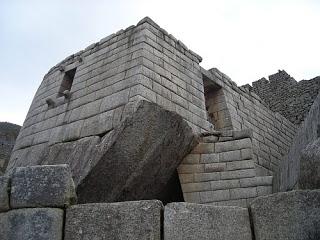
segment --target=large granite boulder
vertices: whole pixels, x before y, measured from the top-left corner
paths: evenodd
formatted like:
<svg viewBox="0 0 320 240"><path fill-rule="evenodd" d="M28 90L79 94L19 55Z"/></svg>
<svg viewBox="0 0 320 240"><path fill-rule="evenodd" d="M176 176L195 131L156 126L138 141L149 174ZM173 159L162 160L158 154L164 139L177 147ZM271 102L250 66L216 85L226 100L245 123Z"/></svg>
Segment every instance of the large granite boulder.
<svg viewBox="0 0 320 240"><path fill-rule="evenodd" d="M161 222L163 207L160 201L152 200L148 201L139 201L115 203L99 203L75 205L67 209L66 215L65 236L65 240L98 239L131 240L161 240Z"/></svg>
<svg viewBox="0 0 320 240"><path fill-rule="evenodd" d="M111 202L148 199L158 199L164 202L182 199L169 199L173 192L181 191L176 170L185 155L189 153L198 141L192 130L180 115L166 110L155 104L145 101L140 101L133 104L127 104L122 114L122 121L110 131L102 135L95 135L77 140L53 144L40 144L31 148L26 159L38 159L33 161L17 162L13 156L8 166L11 170L18 166L68 164L71 169L78 196L78 202L82 203L93 202ZM21 155L18 159L24 159Z"/></svg>
<svg viewBox="0 0 320 240"><path fill-rule="evenodd" d="M248 209L246 208L223 206L216 206L188 203L171 203L166 205L164 215L164 240L209 240L213 239L218 240L250 240L252 239Z"/></svg>
<svg viewBox="0 0 320 240"><path fill-rule="evenodd" d="M307 191L307 190L303 191L299 190L260 197L254 200L250 206L254 231L256 240L275 240L273 239L282 240L320 240L320 190Z"/></svg>
<svg viewBox="0 0 320 240"><path fill-rule="evenodd" d="M314 141L308 144L304 150L302 151L300 163L299 187L299 188L304 189L320 189L320 138L319 138Z"/></svg>

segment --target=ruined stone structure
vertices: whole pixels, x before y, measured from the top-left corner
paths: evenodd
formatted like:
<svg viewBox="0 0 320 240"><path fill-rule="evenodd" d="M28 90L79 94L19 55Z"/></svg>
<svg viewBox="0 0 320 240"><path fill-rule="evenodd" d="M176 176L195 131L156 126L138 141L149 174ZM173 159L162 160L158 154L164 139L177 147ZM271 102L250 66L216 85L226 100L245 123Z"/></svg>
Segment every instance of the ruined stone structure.
<svg viewBox="0 0 320 240"><path fill-rule="evenodd" d="M269 82L267 79L263 78L259 80L252 83L251 90L260 96L268 105L272 111L280 113L292 122L292 123L299 124L303 121L309 112L310 108L319 92L320 88L320 77L317 77L310 80L303 80L298 82L283 70L281 72L279 69L279 72L269 76Z"/></svg>
<svg viewBox="0 0 320 240"><path fill-rule="evenodd" d="M17 215L40 222L42 217L50 217L50 226L44 225L55 239L85 239L94 236L99 239L220 239L252 239L252 234L258 239L318 239L320 226L319 191L295 191L288 193L276 193L296 189L319 189L317 176L310 178L310 166L316 169L319 165L317 148L320 122L319 111L320 97L315 98L317 79L306 83L306 88L282 71L270 77L270 82L261 79L252 86L239 87L226 75L215 68L206 70L199 65L202 58L148 18L144 18L136 25L111 35L62 61L46 74L35 96L12 153L7 169L7 176L2 178L2 203L2 207L7 213L0 215L0 224L11 230L0 231L4 239L16 239L25 229L34 227L23 221L19 230L13 223ZM268 99L275 85L293 86L299 94L294 106L289 95L282 94L282 88L276 90L277 97ZM274 228L273 217L285 224L284 231ZM297 107L298 113L286 109L284 103ZM53 192L51 199L42 188L47 186ZM306 116L305 120L299 127L300 115ZM304 223L301 219L305 219L311 212L313 217ZM291 216L279 214L287 211L293 212ZM217 231L212 230L213 222L217 223ZM80 205L74 205L76 193ZM154 199L160 200L165 204L164 213L162 204ZM65 222L62 218L64 210L66 215ZM269 234L270 229L274 231L275 236ZM275 210L269 211L273 203ZM25 209L34 206L34 210Z"/></svg>

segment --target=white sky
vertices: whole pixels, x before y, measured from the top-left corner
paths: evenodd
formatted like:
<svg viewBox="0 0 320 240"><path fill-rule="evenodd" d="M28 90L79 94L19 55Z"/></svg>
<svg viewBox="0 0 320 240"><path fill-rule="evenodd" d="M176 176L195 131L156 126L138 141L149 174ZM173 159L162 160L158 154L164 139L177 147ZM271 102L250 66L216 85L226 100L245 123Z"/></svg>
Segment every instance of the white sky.
<svg viewBox="0 0 320 240"><path fill-rule="evenodd" d="M40 84L44 74L54 65L69 55L78 51L108 35L121 29L135 24L145 16L149 16L163 28L187 45L191 49L203 57L202 66L207 69L215 66L228 75L239 85L251 82L274 73L279 69L284 69L297 80L308 79L320 75L320 0L200 0L196 1L182 0L163 0L159 1L149 0L56 0L52 1L38 0L0 0L0 121L8 121L18 124L22 124L37 88Z"/></svg>

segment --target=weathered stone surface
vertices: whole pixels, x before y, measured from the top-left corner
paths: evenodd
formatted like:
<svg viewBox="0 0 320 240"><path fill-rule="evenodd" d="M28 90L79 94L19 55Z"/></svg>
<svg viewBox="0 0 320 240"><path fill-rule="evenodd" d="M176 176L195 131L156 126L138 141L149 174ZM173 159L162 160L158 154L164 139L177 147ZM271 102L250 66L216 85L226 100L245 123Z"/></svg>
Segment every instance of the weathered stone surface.
<svg viewBox="0 0 320 240"><path fill-rule="evenodd" d="M0 214L0 239L5 240L63 240L63 217L64 215L63 210L59 209L47 208L28 208L26 209L20 209L12 210L8 212Z"/></svg>
<svg viewBox="0 0 320 240"><path fill-rule="evenodd" d="M233 207L225 207L185 203L170 203L165 207L164 218L164 240L201 240L208 239L226 240L224 239L233 240L233 239L240 240L251 240L251 231L250 227L249 214L247 208Z"/></svg>
<svg viewBox="0 0 320 240"><path fill-rule="evenodd" d="M268 196L260 197L253 201L250 207L251 209L254 231L256 240L275 240L273 239L282 240L286 239L295 240L316 240L320 239L320 190L306 191L294 191L274 194Z"/></svg>
<svg viewBox="0 0 320 240"><path fill-rule="evenodd" d="M320 138L319 138L312 142L306 146L306 148L302 151L300 163L299 188L304 189L320 189Z"/></svg>
<svg viewBox="0 0 320 240"><path fill-rule="evenodd" d="M99 203L91 204L75 205L67 209L66 217L65 236L65 240L95 239L134 240L161 240L161 214L163 207L160 201L152 200L154 201L139 201L115 203Z"/></svg>
<svg viewBox="0 0 320 240"><path fill-rule="evenodd" d="M185 121L180 116L175 113L167 111L156 105L142 100L134 113L127 117L125 121L112 132L105 137L100 145L100 149L95 158L91 166L91 170L78 186L77 191L80 202L109 202L144 199L158 199L166 201L163 197L163 192L166 188L166 185L185 155L190 151L195 144L195 137L191 129Z"/></svg>
<svg viewBox="0 0 320 240"><path fill-rule="evenodd" d="M5 176L0 176L0 212L7 211L9 208L9 193L8 195L9 187L9 178Z"/></svg>
<svg viewBox="0 0 320 240"><path fill-rule="evenodd" d="M38 166L22 167L14 169L12 176L10 204L11 208L36 207L62 207L70 205L76 202L75 189L70 170L68 166L64 164L60 165L54 165L50 166L48 165Z"/></svg>

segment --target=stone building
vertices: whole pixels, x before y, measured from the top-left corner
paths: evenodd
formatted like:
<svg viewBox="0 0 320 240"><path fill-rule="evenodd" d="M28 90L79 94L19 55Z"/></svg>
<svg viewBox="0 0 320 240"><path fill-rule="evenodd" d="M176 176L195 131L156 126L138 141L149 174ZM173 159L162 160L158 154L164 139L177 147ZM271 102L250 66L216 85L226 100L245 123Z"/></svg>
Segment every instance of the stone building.
<svg viewBox="0 0 320 240"><path fill-rule="evenodd" d="M254 198L284 189L291 189L297 186L297 178L287 184L289 176L284 176L280 170L285 168L284 160L292 145L298 127L295 123L302 122L300 118L285 110L281 87L275 98L269 98L276 81L286 86L301 85L283 71L271 76L269 81L263 80L253 83L253 88L239 87L226 75L215 68L207 70L200 66L201 57L188 48L180 41L160 27L149 18L144 18L135 26L131 26L107 37L68 57L48 71L36 93L14 148L7 170L9 172L16 167L35 165L56 164L66 163L70 165L80 201L87 202L150 199L157 198L163 201L182 200L189 202L228 205L247 206ZM316 96L316 91L311 86L318 85L317 81L311 80L308 108L301 108L300 115L305 117ZM155 191L143 191L142 187L155 186ZM165 134L170 135L171 143L165 143L166 139ZM115 188L112 194L110 188Z"/></svg>
<svg viewBox="0 0 320 240"><path fill-rule="evenodd" d="M247 86L239 87L226 75L215 68L207 70L199 66L202 58L147 17L135 25L111 35L60 62L47 73L37 91L16 142L4 176L0 176L0 240L29 239L76 240L84 239L159 240L204 240L209 239L226 240L258 240L267 239L318 240L320 236L320 157L320 96L317 89L318 79L298 83L283 71ZM284 88L292 87L295 98L285 94ZM287 104L300 110L295 113Z"/></svg>

